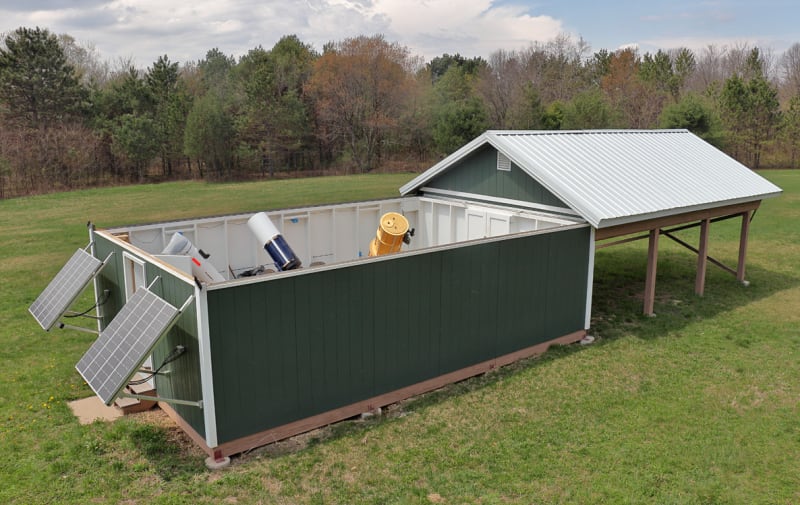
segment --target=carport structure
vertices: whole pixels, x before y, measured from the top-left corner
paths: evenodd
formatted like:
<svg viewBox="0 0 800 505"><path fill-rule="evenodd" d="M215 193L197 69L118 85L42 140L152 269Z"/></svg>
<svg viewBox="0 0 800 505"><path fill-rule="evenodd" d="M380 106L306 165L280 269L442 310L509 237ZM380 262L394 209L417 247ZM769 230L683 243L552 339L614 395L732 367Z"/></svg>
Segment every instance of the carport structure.
<svg viewBox="0 0 800 505"><path fill-rule="evenodd" d="M515 193L530 206L532 201L549 211L580 216L593 227L595 241L619 240L597 244L599 248L645 238L649 241L643 312L651 316L654 312L659 236L665 235L697 254L695 293L703 295L707 265L709 261L731 273L741 282L745 282L745 266L750 223L762 200L779 195L781 189L687 130L593 130L589 131L488 131L400 189L403 195L416 192L454 197L495 194L487 200L514 205L506 196ZM741 219L738 262L735 270L708 256L709 228L712 222L732 218ZM500 179L462 170L447 178L449 168L485 149L496 150L499 169L521 174ZM673 232L692 227L701 228L697 248L676 237Z"/></svg>

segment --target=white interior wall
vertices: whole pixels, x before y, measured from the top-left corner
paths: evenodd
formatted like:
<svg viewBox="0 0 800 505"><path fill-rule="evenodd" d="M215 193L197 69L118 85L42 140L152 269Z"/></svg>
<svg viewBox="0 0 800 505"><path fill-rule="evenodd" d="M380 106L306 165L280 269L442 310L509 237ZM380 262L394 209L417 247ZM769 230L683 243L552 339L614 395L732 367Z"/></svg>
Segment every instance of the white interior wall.
<svg viewBox="0 0 800 505"><path fill-rule="evenodd" d="M266 212L305 267L349 261L368 256L369 242L375 237L380 217L387 212L398 212L404 215L415 232L410 245L404 245L403 250L418 249L507 234L540 230L575 223L577 220L538 212L452 199L421 197L411 197L386 200L273 211ZM260 266L275 270L272 260L250 231L246 223L252 214L247 214L138 226L111 232L127 233L132 244L152 254L159 254L175 232L181 232L200 249L211 256L206 260L213 264L227 280Z"/></svg>

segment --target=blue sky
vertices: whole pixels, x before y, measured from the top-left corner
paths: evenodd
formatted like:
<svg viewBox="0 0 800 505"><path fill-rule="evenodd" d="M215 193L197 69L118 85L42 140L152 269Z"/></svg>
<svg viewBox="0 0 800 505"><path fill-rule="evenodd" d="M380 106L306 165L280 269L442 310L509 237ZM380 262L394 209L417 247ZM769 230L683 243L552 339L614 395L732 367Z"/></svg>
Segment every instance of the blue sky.
<svg viewBox="0 0 800 505"><path fill-rule="evenodd" d="M636 44L643 50L674 47L682 45L698 48L710 44L727 45L746 43L771 47L779 53L800 40L800 3L788 0L778 1L684 1L640 1L604 2L580 0L560 2L556 1L526 2L534 10L540 10L564 21L566 31L580 34L594 46L614 48L629 44Z"/></svg>
<svg viewBox="0 0 800 505"><path fill-rule="evenodd" d="M237 57L259 45L268 49L284 35L293 34L320 50L324 43L357 35L383 33L388 40L404 45L427 61L444 53L487 57L496 49L518 50L536 42L545 42L560 34L584 38L594 50L636 46L641 52L685 46L697 50L712 44L722 47L749 44L771 49L777 55L800 40L800 3L787 0L742 1L738 0L653 1L459 0L17 0L0 0L0 32L6 33L20 26L43 26L57 33L67 33L83 44L93 44L102 58L112 62L128 59L145 68L163 54L178 62L200 60L211 47Z"/></svg>

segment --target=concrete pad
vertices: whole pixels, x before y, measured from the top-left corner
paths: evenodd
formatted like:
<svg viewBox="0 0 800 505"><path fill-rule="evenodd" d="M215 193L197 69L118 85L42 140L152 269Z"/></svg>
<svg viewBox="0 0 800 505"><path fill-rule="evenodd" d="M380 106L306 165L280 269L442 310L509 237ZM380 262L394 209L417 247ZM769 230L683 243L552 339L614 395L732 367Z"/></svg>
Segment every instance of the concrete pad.
<svg viewBox="0 0 800 505"><path fill-rule="evenodd" d="M96 420L108 421L112 421L123 416L123 412L118 408L111 406L106 406L98 396L92 396L86 398L70 402L68 404L73 413L78 419L80 424L90 424Z"/></svg>
<svg viewBox="0 0 800 505"><path fill-rule="evenodd" d="M225 468L229 466L231 461L229 456L224 457L218 460L213 457L214 456L210 456L205 459L205 464L208 469L213 470L220 470Z"/></svg>

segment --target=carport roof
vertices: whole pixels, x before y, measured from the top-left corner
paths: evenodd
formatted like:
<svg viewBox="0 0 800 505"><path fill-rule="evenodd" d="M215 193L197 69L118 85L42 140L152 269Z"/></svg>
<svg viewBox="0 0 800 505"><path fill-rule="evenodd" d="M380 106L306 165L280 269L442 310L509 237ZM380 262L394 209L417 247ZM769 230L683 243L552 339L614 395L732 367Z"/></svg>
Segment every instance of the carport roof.
<svg viewBox="0 0 800 505"><path fill-rule="evenodd" d="M759 200L779 195L782 190L753 171L687 130L587 130L583 131L487 131L399 189L402 195L418 191L439 174L457 166L458 162L485 144L489 144L506 156L517 166L574 210L595 228L603 228Z"/></svg>

